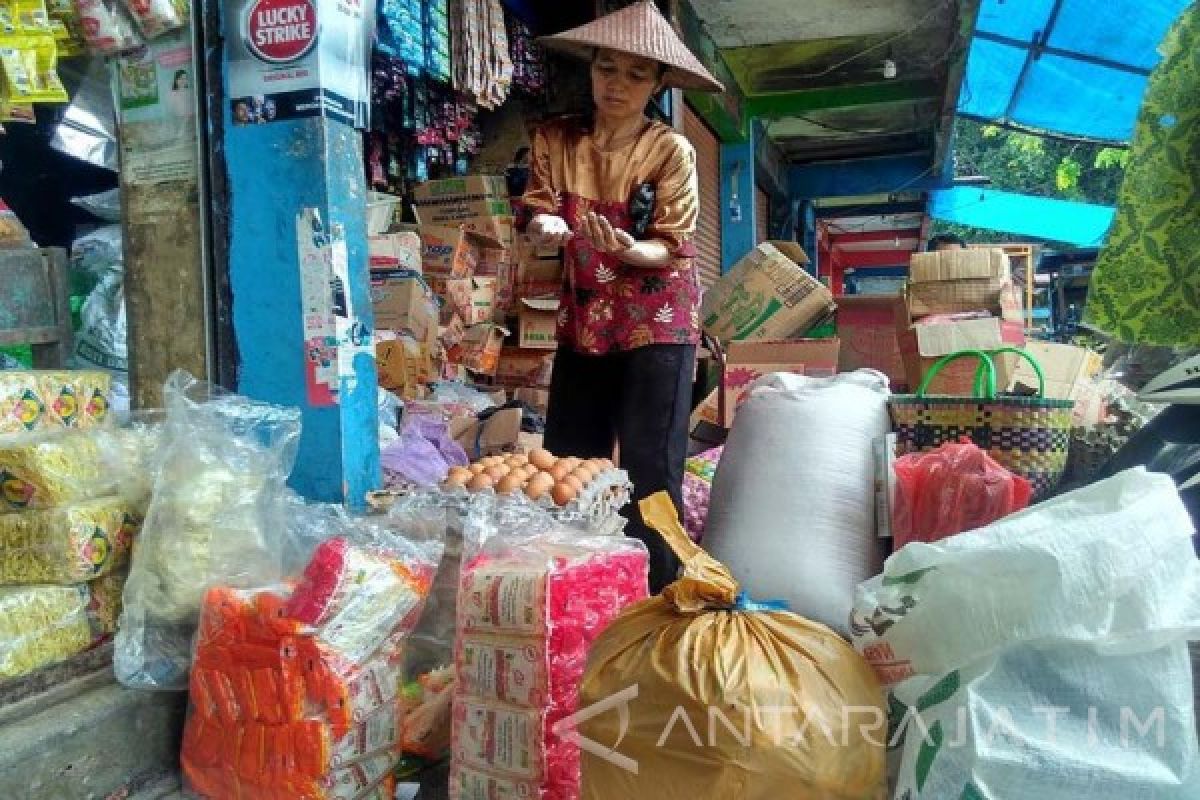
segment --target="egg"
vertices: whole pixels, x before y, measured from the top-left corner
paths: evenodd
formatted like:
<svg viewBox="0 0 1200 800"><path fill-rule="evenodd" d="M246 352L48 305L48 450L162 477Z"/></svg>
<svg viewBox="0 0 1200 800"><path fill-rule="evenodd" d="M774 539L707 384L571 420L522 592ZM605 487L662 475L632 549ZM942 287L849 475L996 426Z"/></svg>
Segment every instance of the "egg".
<svg viewBox="0 0 1200 800"><path fill-rule="evenodd" d="M600 462L605 469L614 469L615 465L613 461L607 458L605 459L601 459Z"/></svg>
<svg viewBox="0 0 1200 800"><path fill-rule="evenodd" d="M554 466L557 459L549 451L539 448L532 451L529 456L529 462L535 466L542 470L548 470Z"/></svg>
<svg viewBox="0 0 1200 800"><path fill-rule="evenodd" d="M561 483L570 486L575 493L577 494L583 490L585 483L579 478L577 474L573 473L562 479Z"/></svg>
<svg viewBox="0 0 1200 800"><path fill-rule="evenodd" d="M571 457L564 459L569 466L572 471L576 469L582 464L582 460L576 457Z"/></svg>
<svg viewBox="0 0 1200 800"><path fill-rule="evenodd" d="M504 459L498 456L490 456L482 459L479 461L486 467L494 467L503 464Z"/></svg>
<svg viewBox="0 0 1200 800"><path fill-rule="evenodd" d="M520 489L525 480L523 474L511 473L499 481L495 486L496 490L499 494L510 494Z"/></svg>
<svg viewBox="0 0 1200 800"><path fill-rule="evenodd" d="M524 466L529 463L528 457L520 454L516 454L506 457L505 461L509 466L516 467Z"/></svg>
<svg viewBox="0 0 1200 800"><path fill-rule="evenodd" d="M533 500L538 500L548 492L552 491L555 485L554 479L548 474L539 472L530 478L525 489L526 494Z"/></svg>
<svg viewBox="0 0 1200 800"><path fill-rule="evenodd" d="M480 491L494 487L494 481L490 476L485 473L481 473L474 476L471 481L467 484L467 488L473 491Z"/></svg>
<svg viewBox="0 0 1200 800"><path fill-rule="evenodd" d="M494 465L489 467L485 470L484 474L491 478L493 482L497 482L509 475L510 471L508 467L501 465Z"/></svg>
<svg viewBox="0 0 1200 800"><path fill-rule="evenodd" d="M552 498L557 506L563 507L567 505L577 497L577 491L572 486L565 482L560 482L555 485L552 491Z"/></svg>
<svg viewBox="0 0 1200 800"><path fill-rule="evenodd" d="M565 461L560 461L547 470L549 474L553 477L556 482L560 482L572 471L569 464Z"/></svg>
<svg viewBox="0 0 1200 800"><path fill-rule="evenodd" d="M446 479L444 485L451 488L463 487L474 476L469 469L462 467L454 467L450 469Z"/></svg>
<svg viewBox="0 0 1200 800"><path fill-rule="evenodd" d="M579 479L585 485L595 479L597 472L591 467L585 463L576 468L571 474Z"/></svg>
<svg viewBox="0 0 1200 800"><path fill-rule="evenodd" d="M473 475L477 475L483 473L486 467L480 463L474 463L468 467L468 471Z"/></svg>

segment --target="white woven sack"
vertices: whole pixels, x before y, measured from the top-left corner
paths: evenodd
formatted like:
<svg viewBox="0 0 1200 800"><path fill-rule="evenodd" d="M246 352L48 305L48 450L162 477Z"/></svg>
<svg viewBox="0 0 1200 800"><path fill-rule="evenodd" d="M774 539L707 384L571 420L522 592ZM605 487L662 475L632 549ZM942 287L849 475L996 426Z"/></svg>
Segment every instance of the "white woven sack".
<svg viewBox="0 0 1200 800"><path fill-rule="evenodd" d="M783 373L765 376L755 383L746 402L739 409L713 483L704 547L718 560L727 565L752 598L786 600L793 612L846 634L856 585L880 571L882 560L875 522L873 441L889 432L887 377L870 369L820 379Z"/></svg>

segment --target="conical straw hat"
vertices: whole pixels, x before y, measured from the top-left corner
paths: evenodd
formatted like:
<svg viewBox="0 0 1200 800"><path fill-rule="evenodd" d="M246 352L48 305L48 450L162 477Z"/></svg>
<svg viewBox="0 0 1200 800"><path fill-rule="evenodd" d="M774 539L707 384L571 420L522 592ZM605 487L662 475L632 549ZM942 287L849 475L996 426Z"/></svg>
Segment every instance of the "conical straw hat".
<svg viewBox="0 0 1200 800"><path fill-rule="evenodd" d="M586 60L591 59L596 48L604 48L650 58L666 65L668 69L664 79L665 85L677 88L715 92L724 92L724 86L715 79L678 36L673 28L651 0L644 0L579 27L552 36L542 37L540 41L543 45Z"/></svg>

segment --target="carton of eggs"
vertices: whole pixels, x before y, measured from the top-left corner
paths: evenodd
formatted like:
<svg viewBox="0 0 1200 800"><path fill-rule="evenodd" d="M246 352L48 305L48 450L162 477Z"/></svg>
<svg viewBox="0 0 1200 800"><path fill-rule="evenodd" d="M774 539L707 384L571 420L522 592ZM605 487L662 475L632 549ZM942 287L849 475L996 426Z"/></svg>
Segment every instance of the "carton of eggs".
<svg viewBox="0 0 1200 800"><path fill-rule="evenodd" d="M519 454L486 457L467 467L452 467L442 487L448 491L465 489L470 492L490 490L503 495L523 493L533 502L565 508L582 499L586 499L602 484L607 488L627 483L623 473L617 470L611 460L601 459L558 458L545 449L536 449L527 456Z"/></svg>

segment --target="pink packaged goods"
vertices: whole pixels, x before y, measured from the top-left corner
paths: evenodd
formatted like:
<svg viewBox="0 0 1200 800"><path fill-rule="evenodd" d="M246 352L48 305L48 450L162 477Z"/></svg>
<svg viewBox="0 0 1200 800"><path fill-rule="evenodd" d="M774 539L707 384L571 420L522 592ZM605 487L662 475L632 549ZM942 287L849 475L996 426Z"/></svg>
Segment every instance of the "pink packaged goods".
<svg viewBox="0 0 1200 800"><path fill-rule="evenodd" d="M455 661L456 672L450 794L451 800L488 800L499 797L541 798L545 800L575 800L580 795L580 757L578 745L556 733L556 724L578 711L579 686L592 642L624 608L647 597L648 556L641 543L622 537L584 537L574 534L553 533L523 538L500 537L489 541L481 554L465 563L460 586Z"/></svg>

